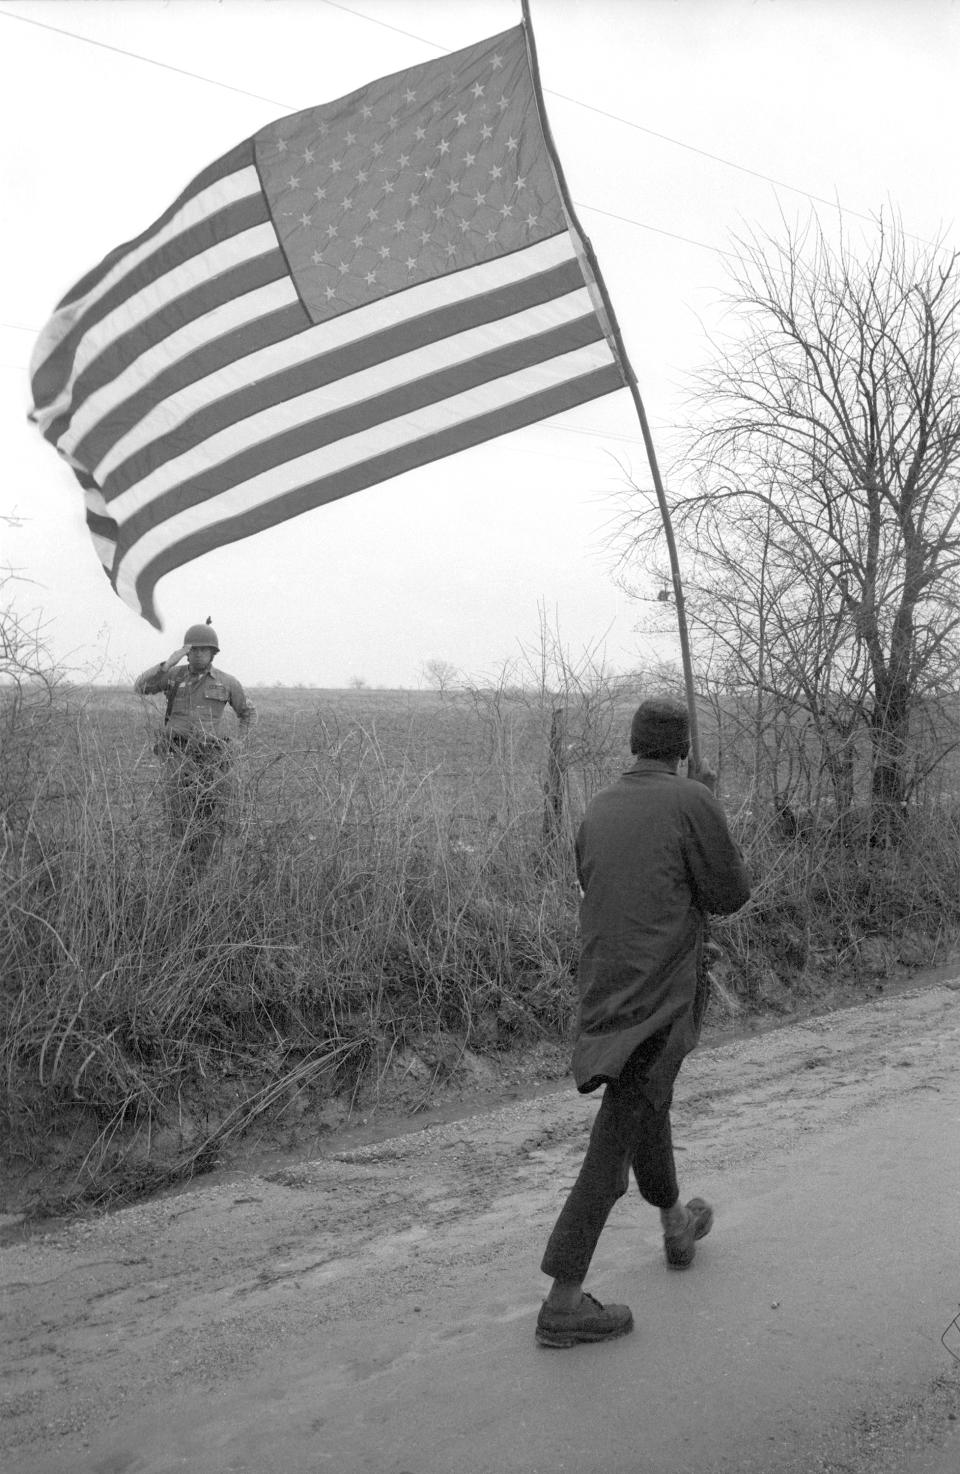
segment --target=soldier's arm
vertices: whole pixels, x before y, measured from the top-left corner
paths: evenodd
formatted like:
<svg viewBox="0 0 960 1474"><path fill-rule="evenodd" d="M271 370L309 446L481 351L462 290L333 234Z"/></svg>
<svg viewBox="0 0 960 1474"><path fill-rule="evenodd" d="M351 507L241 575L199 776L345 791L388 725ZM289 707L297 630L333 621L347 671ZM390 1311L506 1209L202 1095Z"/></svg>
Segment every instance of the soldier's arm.
<svg viewBox="0 0 960 1474"><path fill-rule="evenodd" d="M164 661L142 673L137 677L134 683L135 692L142 695L159 694L166 692L170 673L187 654L187 647L180 647Z"/></svg>
<svg viewBox="0 0 960 1474"><path fill-rule="evenodd" d="M166 690L168 673L163 662L138 675L134 683L134 689L137 694L144 695L161 694Z"/></svg>
<svg viewBox="0 0 960 1474"><path fill-rule="evenodd" d="M229 701L238 719L241 738L246 735L256 716L256 709L248 700L241 684L235 678L231 678L228 684Z"/></svg>

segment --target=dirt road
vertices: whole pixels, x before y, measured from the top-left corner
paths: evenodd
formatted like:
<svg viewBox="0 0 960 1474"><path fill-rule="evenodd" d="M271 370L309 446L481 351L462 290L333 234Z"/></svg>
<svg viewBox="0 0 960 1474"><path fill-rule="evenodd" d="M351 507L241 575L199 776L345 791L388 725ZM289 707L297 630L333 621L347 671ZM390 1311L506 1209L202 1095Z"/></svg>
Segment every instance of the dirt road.
<svg viewBox="0 0 960 1474"><path fill-rule="evenodd" d="M220 1182L7 1246L2 1255L5 1338L0 1464L7 1474L226 1474L556 1474L886 1474L953 1474L960 1465L960 1361L960 1330L947 1328L960 1307L960 980L949 981L695 1054L680 1077L675 1123L683 1187L716 1203L716 1224L688 1274L669 1274L662 1263L657 1215L633 1194L616 1206L590 1275L592 1290L633 1305L636 1333L610 1345L552 1352L534 1347L533 1324L545 1284L537 1268L544 1241L580 1158L597 1101L567 1090L274 1171Z"/></svg>

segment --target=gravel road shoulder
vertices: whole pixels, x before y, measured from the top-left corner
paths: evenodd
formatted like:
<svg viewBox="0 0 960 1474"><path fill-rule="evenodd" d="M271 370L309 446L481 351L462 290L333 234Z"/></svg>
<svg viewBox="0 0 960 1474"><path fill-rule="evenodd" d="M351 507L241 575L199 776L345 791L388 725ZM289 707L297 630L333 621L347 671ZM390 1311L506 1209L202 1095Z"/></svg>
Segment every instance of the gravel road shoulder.
<svg viewBox="0 0 960 1474"><path fill-rule="evenodd" d="M0 1446L13 1470L108 1469L89 1452L146 1405L162 1405L202 1386L212 1395L269 1366L272 1348L311 1344L323 1328L376 1319L401 1275L404 1294L428 1335L428 1287L449 1282L464 1260L476 1269L514 1251L518 1224L533 1241L543 1240L556 1212L558 1187L575 1173L597 1102L577 1096L570 1087L375 1142L334 1142L317 1158L208 1183L98 1218L58 1224L0 1252L7 1349L0 1401ZM700 1049L686 1064L678 1091L674 1123L682 1167L708 1161L713 1174L790 1151L812 1133L862 1119L876 1108L955 1079L960 1055L960 979L949 979L752 1037ZM503 1316L530 1312L543 1289L534 1259L530 1264L530 1306L502 1306ZM111 1464L110 1473L157 1466L135 1462Z"/></svg>

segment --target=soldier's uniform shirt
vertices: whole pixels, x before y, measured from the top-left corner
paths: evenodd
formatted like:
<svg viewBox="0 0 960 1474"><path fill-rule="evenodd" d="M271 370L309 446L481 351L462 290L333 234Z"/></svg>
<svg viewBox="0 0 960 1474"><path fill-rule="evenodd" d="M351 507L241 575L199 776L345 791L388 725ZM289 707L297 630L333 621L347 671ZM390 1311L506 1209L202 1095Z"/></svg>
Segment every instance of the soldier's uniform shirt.
<svg viewBox="0 0 960 1474"><path fill-rule="evenodd" d="M188 664L183 663L167 671L162 662L137 678L134 689L141 695L168 694L173 685L175 689L172 708L164 730L169 734L196 739L225 738L225 711L230 705L239 720L241 734L245 732L254 718L255 709L248 701L239 680L212 665L198 675L191 675Z"/></svg>

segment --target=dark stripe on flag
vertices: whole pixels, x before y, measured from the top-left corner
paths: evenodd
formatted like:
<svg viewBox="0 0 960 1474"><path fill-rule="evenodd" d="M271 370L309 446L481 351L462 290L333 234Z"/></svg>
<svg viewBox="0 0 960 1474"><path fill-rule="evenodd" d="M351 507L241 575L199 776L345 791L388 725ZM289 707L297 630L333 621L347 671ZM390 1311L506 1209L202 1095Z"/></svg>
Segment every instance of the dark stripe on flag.
<svg viewBox="0 0 960 1474"><path fill-rule="evenodd" d="M96 513L86 510L86 523L92 533L116 544L118 540L118 525L114 520Z"/></svg>
<svg viewBox="0 0 960 1474"><path fill-rule="evenodd" d="M353 435L406 416L482 385L570 352L603 338L603 331L593 312L545 333L530 336L440 370L272 436L174 486L123 521L122 541L125 552L151 528L192 506L196 506L281 465Z"/></svg>
<svg viewBox="0 0 960 1474"><path fill-rule="evenodd" d="M118 466L104 480L104 496L113 499L148 473L223 429L265 409L423 347L582 289L584 281L576 260L522 280L443 307L285 369L204 407L179 425L174 436L168 430ZM125 403L115 411L120 427L99 426L76 448L75 457L95 466L116 438L136 419Z"/></svg>
<svg viewBox="0 0 960 1474"><path fill-rule="evenodd" d="M135 238L115 248L81 279L57 304L57 310L84 296L98 284L124 255L137 249L153 235L159 232L188 201L219 180L255 163L255 147L253 138L249 138L213 162L197 175L172 204L151 225Z"/></svg>
<svg viewBox="0 0 960 1474"><path fill-rule="evenodd" d="M46 429L45 437L54 444L68 427L72 416L86 398L108 384L141 356L169 336L218 307L287 275L285 262L279 250L274 249L252 260L245 261L162 306L149 318L113 341L76 380L69 408Z"/></svg>
<svg viewBox="0 0 960 1474"><path fill-rule="evenodd" d="M243 231L270 222L269 212L262 194L255 194L232 204L175 237L142 261L105 293L80 317L55 350L38 369L33 377L32 386L35 402L39 405L48 403L60 393L69 379L77 347L89 331L134 295L192 258Z"/></svg>
<svg viewBox="0 0 960 1474"><path fill-rule="evenodd" d="M88 464L97 465L118 438L173 394L264 348L296 336L311 325L308 314L298 301L259 318L249 321L213 340L163 370L137 393L117 406L85 436L76 449L75 456ZM153 443L154 455L149 468L164 463L177 449L167 446L165 435Z"/></svg>
<svg viewBox="0 0 960 1474"><path fill-rule="evenodd" d="M623 379L617 364L612 364L404 446L287 493L190 536L164 550L142 570L135 585L143 616L159 628L153 597L156 584L165 574L205 553L274 526L290 518L416 468L543 419L623 387Z"/></svg>

